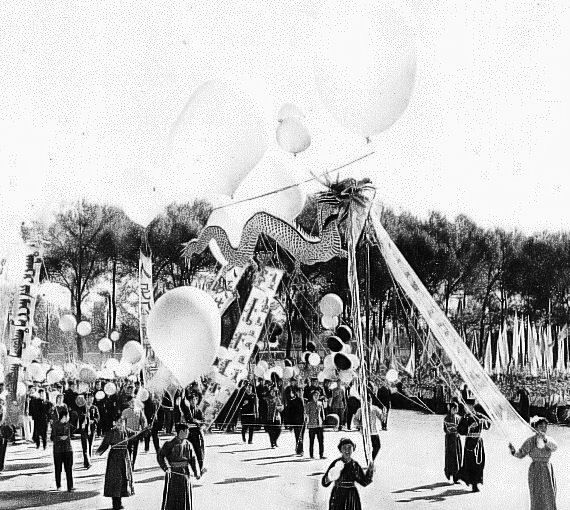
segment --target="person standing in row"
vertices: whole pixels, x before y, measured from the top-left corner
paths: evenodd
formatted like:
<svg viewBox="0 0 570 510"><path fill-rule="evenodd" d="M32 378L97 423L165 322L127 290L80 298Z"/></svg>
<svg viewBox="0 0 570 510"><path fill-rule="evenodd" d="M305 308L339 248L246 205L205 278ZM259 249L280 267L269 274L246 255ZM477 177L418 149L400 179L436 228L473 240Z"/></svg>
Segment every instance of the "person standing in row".
<svg viewBox="0 0 570 510"><path fill-rule="evenodd" d="M81 440L84 462L84 467L88 470L91 466L91 462L93 439L96 431L100 416L97 407L93 405L94 399L93 394L88 393L85 398L85 405L78 408L79 424L79 428L81 436Z"/></svg>
<svg viewBox="0 0 570 510"><path fill-rule="evenodd" d="M338 415L339 421L338 430L341 431L346 424L346 409L347 405L346 390L345 386L340 382L338 382L336 387L332 390L331 394L330 403L331 413Z"/></svg>
<svg viewBox="0 0 570 510"><path fill-rule="evenodd" d="M198 396L195 392L188 395L189 399L182 400L181 408L184 418L188 426L188 439L192 446L196 455L200 472L203 473L203 465L205 453L205 443L201 428L204 423L204 419L202 411L197 408L198 402Z"/></svg>
<svg viewBox="0 0 570 510"><path fill-rule="evenodd" d="M281 433L281 413L284 409L276 388L271 388L265 398L267 406L267 417L265 427L265 429L269 437L272 449L277 447L277 441Z"/></svg>
<svg viewBox="0 0 570 510"><path fill-rule="evenodd" d="M160 449L159 432L163 426L162 417L162 413L160 413L160 398L155 394L151 394L144 403L144 413L147 423L152 428L149 432L144 434L144 446L145 452L148 452L150 447L150 439L152 438L154 448L156 453L158 453Z"/></svg>
<svg viewBox="0 0 570 510"><path fill-rule="evenodd" d="M458 427L460 420L458 413L458 405L453 402L450 405L448 414L444 418L443 426L445 434L445 463L444 472L447 479L453 479L453 483L458 483L457 475L462 465L462 456L461 441L458 432Z"/></svg>
<svg viewBox="0 0 570 510"><path fill-rule="evenodd" d="M382 426L382 430L387 431L389 413L391 408L392 398L392 393L389 387L384 385L379 388L377 393L377 397L380 403L383 407L383 417L381 425Z"/></svg>
<svg viewBox="0 0 570 510"><path fill-rule="evenodd" d="M310 457L314 459L314 442L316 436L319 443L319 455L321 459L324 459L324 435L323 426L325 418L325 415L323 403L319 399L320 395L320 391L317 390L313 391L311 401L308 402L305 407L307 426L309 433L309 449Z"/></svg>
<svg viewBox="0 0 570 510"><path fill-rule="evenodd" d="M45 399L45 390L41 387L38 391L38 397L34 399L33 414L30 412L34 421L34 437L36 445L36 449L40 447L40 438L43 444L43 449L45 450L47 446L47 433L48 423L52 414L52 404Z"/></svg>
<svg viewBox="0 0 570 510"><path fill-rule="evenodd" d="M483 476L485 464L485 454L484 443L481 434L483 430L488 430L491 425L490 421L482 414L477 412L467 404L465 406L465 415L460 421L458 425L458 433L462 435L466 436L464 447L463 460L463 465L456 475L457 479L472 486L472 492L479 492L478 485L483 483Z"/></svg>
<svg viewBox="0 0 570 510"><path fill-rule="evenodd" d="M287 409L288 425L292 426L295 438L295 452L298 456L302 456L304 453L304 436L306 424L304 399L303 401L302 394L300 387L296 387L292 393L292 397L289 401Z"/></svg>
<svg viewBox="0 0 570 510"><path fill-rule="evenodd" d="M246 442L246 432L248 435L248 444L252 444L258 409L258 401L257 396L253 391L251 383L247 382L245 385L245 390L244 397L240 405L239 413L240 411L241 429L243 443Z"/></svg>
<svg viewBox="0 0 570 510"><path fill-rule="evenodd" d="M51 438L53 442L53 451L55 475L56 487L57 491L61 489L61 479L62 465L65 471L68 492L75 491L74 487L72 470L73 460L73 450L71 442L71 429L67 407L61 407L55 420L52 425Z"/></svg>
<svg viewBox="0 0 570 510"><path fill-rule="evenodd" d="M527 439L522 445L520 449L516 450L512 444L509 444L509 448L513 456L520 459L528 456L532 459L528 473L528 480L530 495L531 510L556 510L556 482L553 469L550 460L552 454L558 447L555 441L550 437L546 435L548 422L545 418L535 416L530 420L531 424L536 431L536 434Z"/></svg>
<svg viewBox="0 0 570 510"><path fill-rule="evenodd" d="M123 411L121 417L125 424L126 430L129 435L134 437L129 441L128 446L129 453L132 459L132 469L134 470L140 439L141 439L139 434L147 425L146 419L143 410L135 406L135 400L132 396L128 403L128 408Z"/></svg>
<svg viewBox="0 0 570 510"><path fill-rule="evenodd" d="M178 423L175 425L176 437L166 442L160 450L157 457L158 462L160 466L166 473L161 510L192 510L192 486L190 478L190 468L197 480L201 477L197 469L196 460L192 452L192 447L190 443L187 439L188 435L188 425L183 423Z"/></svg>
<svg viewBox="0 0 570 510"><path fill-rule="evenodd" d="M106 433L96 453L101 456L110 446L105 475L104 490L104 496L112 498L113 506L113 510L118 510L123 508L122 503L122 498L130 496L134 494L133 478L131 462L127 444L129 436L125 427L123 420L118 420L110 431Z"/></svg>

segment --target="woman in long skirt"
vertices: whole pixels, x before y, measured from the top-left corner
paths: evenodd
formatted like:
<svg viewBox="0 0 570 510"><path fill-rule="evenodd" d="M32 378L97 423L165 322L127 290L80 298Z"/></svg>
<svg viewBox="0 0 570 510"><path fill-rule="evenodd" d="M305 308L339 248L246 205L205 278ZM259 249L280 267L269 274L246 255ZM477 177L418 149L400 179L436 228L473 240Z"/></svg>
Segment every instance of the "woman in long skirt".
<svg viewBox="0 0 570 510"><path fill-rule="evenodd" d="M485 463L485 451L483 439L481 435L483 430L488 430L492 423L483 415L475 411L470 406L466 404L465 409L466 414L459 423L458 428L458 433L462 435L466 436L464 445L463 464L456 476L456 478L471 486L473 492L479 492L478 485L483 483L483 478Z"/></svg>
<svg viewBox="0 0 570 510"><path fill-rule="evenodd" d="M97 455L101 455L110 447L105 475L104 492L104 497L111 497L113 502L113 509L118 510L123 508L121 500L122 497L128 497L134 494L132 467L129 453L127 448L127 444L129 437L124 424L122 420L119 420L110 431L106 433L102 442L97 451Z"/></svg>
<svg viewBox="0 0 570 510"><path fill-rule="evenodd" d="M509 447L512 455L518 458L523 458L528 455L533 460L529 467L528 478L529 488L530 492L531 510L556 510L556 481L550 459L552 452L556 451L557 445L554 440L546 435L548 422L545 418L539 417L533 417L530 424L536 429L537 433L526 440L518 451L509 443Z"/></svg>
<svg viewBox="0 0 570 510"><path fill-rule="evenodd" d="M460 421L460 418L457 413L458 409L458 405L455 403L450 403L449 412L444 419L445 445L445 463L444 472L447 479L453 479L453 483L458 483L457 474L462 466L462 458L461 441L458 432L458 425Z"/></svg>
<svg viewBox="0 0 570 510"><path fill-rule="evenodd" d="M371 484L374 470L374 463L371 461L366 472L362 468L351 456L357 446L348 438L342 438L339 443L338 448L342 455L341 457L332 462L322 478L322 485L327 488L334 480L334 486L331 493L329 504L329 510L361 510L361 504L356 482L364 487Z"/></svg>

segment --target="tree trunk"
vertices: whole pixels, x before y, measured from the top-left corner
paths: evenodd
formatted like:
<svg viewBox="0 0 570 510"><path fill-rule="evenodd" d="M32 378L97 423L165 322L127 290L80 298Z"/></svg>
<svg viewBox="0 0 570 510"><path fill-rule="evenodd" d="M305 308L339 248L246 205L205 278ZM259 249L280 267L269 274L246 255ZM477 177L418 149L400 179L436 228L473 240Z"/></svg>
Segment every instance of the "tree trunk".
<svg viewBox="0 0 570 510"><path fill-rule="evenodd" d="M111 307L111 324L112 330L115 330L116 326L117 305L116 304L116 282L117 264L117 260L114 256L112 267L112 284Z"/></svg>

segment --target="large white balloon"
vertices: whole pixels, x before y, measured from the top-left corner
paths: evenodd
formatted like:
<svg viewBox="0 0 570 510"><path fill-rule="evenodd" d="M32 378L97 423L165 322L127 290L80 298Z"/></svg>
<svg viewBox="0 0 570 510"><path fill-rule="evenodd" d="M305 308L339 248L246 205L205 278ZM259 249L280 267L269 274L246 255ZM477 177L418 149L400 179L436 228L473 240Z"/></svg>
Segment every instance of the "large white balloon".
<svg viewBox="0 0 570 510"><path fill-rule="evenodd" d="M109 338L105 337L99 340L98 345L100 351L103 352L107 352L111 350L112 346L112 342Z"/></svg>
<svg viewBox="0 0 570 510"><path fill-rule="evenodd" d="M303 124L297 119L290 117L283 120L278 126L276 130L276 138L279 145L282 149L295 155L307 149L311 143L311 137L309 132Z"/></svg>
<svg viewBox="0 0 570 510"><path fill-rule="evenodd" d="M239 84L228 80L210 80L199 86L193 93L171 130L169 144L171 153L172 169L179 179L191 182L194 190L209 193L232 195L248 172L260 161L268 146L266 123L263 107L243 83Z"/></svg>
<svg viewBox="0 0 570 510"><path fill-rule="evenodd" d="M324 10L318 24L320 32L315 50L314 69L317 88L322 101L334 117L345 127L365 137L382 132L391 126L404 112L409 102L415 80L416 56L414 39L411 29L389 0L358 0L352 3L341 0L332 0L328 9Z"/></svg>
<svg viewBox="0 0 570 510"><path fill-rule="evenodd" d="M141 343L136 341L129 341L124 345L122 353L122 359L129 363L135 364L142 360L145 354L143 347Z"/></svg>
<svg viewBox="0 0 570 510"><path fill-rule="evenodd" d="M181 385L185 386L210 370L220 344L221 336L221 317L216 303L210 295L197 288L189 286L172 289L159 298L149 314L148 321L148 334L151 345L156 355L178 380Z"/></svg>
<svg viewBox="0 0 570 510"><path fill-rule="evenodd" d="M65 375L63 369L60 367L54 367L52 370L47 373L47 380L48 384L54 384L62 380L63 379Z"/></svg>
<svg viewBox="0 0 570 510"><path fill-rule="evenodd" d="M89 321L82 321L77 324L77 329L76 327L77 333L81 336L86 336L90 334L92 330L92 327Z"/></svg>
<svg viewBox="0 0 570 510"><path fill-rule="evenodd" d="M127 196L120 200L123 209L126 215L135 223L145 228L149 226L152 221L163 212L166 204L166 200L163 194L154 187L149 187L147 179L141 178L140 184L128 190Z"/></svg>
<svg viewBox="0 0 570 510"><path fill-rule="evenodd" d="M319 303L319 308L321 312L324 316L332 317L336 317L342 313L343 309L343 303L341 298L337 295L333 293L329 293L322 297Z"/></svg>
<svg viewBox="0 0 570 510"><path fill-rule="evenodd" d="M77 325L77 322L74 316L69 314L67 314L60 317L59 322L59 326L62 332L69 332L74 331Z"/></svg>

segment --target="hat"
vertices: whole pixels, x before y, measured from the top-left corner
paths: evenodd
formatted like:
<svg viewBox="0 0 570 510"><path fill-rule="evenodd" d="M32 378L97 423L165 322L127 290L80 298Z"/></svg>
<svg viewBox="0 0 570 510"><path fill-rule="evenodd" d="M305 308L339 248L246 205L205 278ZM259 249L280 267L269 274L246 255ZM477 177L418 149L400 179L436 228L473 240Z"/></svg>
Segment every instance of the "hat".
<svg viewBox="0 0 570 510"><path fill-rule="evenodd" d="M339 451L342 451L342 447L347 444L353 445L352 446L354 451L355 449L356 451L356 446L354 442L349 438L345 438L347 437L343 438L342 438L339 443L338 446Z"/></svg>
<svg viewBox="0 0 570 510"><path fill-rule="evenodd" d="M534 416L530 419L530 423L531 427L536 428L539 424L543 423L547 425L549 424L549 421L544 417L538 416Z"/></svg>

